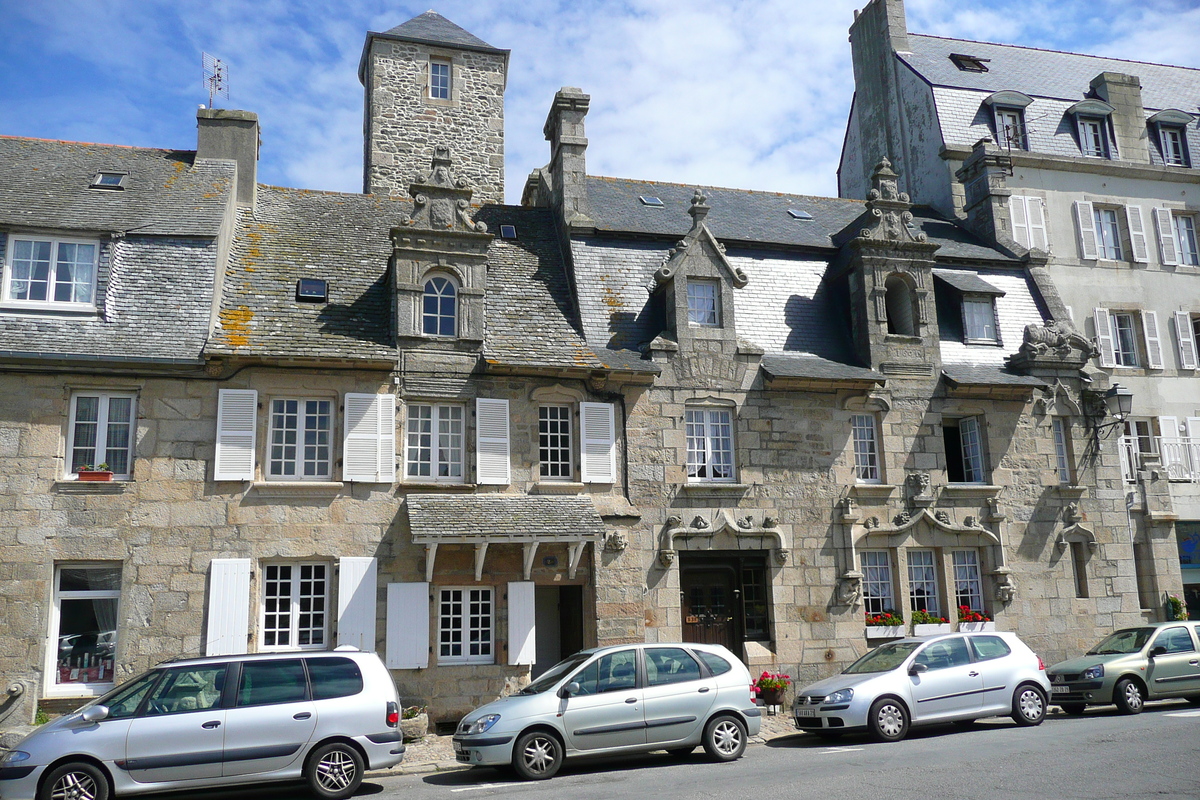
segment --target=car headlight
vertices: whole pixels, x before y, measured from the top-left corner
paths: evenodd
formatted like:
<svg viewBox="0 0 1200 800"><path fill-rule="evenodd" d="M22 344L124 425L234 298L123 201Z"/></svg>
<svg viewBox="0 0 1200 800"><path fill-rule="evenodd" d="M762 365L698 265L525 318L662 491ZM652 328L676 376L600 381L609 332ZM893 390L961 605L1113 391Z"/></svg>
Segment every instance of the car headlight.
<svg viewBox="0 0 1200 800"><path fill-rule="evenodd" d="M1085 680L1093 680L1102 678L1104 675L1104 670L1103 665L1097 665L1084 670L1081 674L1081 678Z"/></svg>
<svg viewBox="0 0 1200 800"><path fill-rule="evenodd" d="M4 755L3 759L0 759L0 766L11 766L31 759L31 754L27 752L18 750L12 750Z"/></svg>
<svg viewBox="0 0 1200 800"><path fill-rule="evenodd" d="M825 704L842 704L850 702L853 696L853 690L849 688L836 691L825 697Z"/></svg>
<svg viewBox="0 0 1200 800"><path fill-rule="evenodd" d="M466 735L474 735L484 733L494 726L495 723L499 721L501 715L495 714L489 714L479 718L472 723L466 732Z"/></svg>

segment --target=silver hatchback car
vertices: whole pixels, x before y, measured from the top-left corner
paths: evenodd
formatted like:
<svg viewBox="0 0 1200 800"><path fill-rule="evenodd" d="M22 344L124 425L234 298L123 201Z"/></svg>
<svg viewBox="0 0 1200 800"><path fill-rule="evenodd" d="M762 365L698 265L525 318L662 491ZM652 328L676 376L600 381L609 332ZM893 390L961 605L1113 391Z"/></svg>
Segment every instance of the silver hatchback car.
<svg viewBox="0 0 1200 800"><path fill-rule="evenodd" d="M359 787L365 768L381 769L400 763L405 749L399 729L399 697L389 673L376 655L347 647L332 651L212 657L167 662L123 684L75 712L39 727L0 759L0 797L4 800L105 800L113 796L305 778L313 794L329 800L348 797Z"/></svg>
<svg viewBox="0 0 1200 800"><path fill-rule="evenodd" d="M690 643L621 645L585 650L557 664L516 695L506 697L473 710L462 719L452 740L458 762L479 766L511 766L524 779L552 778L567 757L665 750L672 755L686 755L701 745L712 759L729 762L742 756L749 737L760 731L761 712L750 697L750 673L737 657L722 646Z"/></svg>
<svg viewBox="0 0 1200 800"><path fill-rule="evenodd" d="M953 634L898 640L875 648L850 665L840 674L798 690L793 711L796 728L831 739L854 729L866 729L879 741L902 740L912 725L966 721L996 715L1010 715L1019 726L1039 725L1045 716L1050 686L1043 661L1011 632Z"/></svg>

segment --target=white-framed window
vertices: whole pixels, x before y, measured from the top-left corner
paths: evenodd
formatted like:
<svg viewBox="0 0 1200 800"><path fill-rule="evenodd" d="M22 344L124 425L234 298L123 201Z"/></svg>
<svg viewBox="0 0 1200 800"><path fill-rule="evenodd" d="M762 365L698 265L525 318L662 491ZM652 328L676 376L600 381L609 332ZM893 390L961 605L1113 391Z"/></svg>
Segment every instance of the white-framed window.
<svg viewBox="0 0 1200 800"><path fill-rule="evenodd" d="M494 662L493 641L494 593L492 587L446 587L439 590L439 627L438 663L490 663Z"/></svg>
<svg viewBox="0 0 1200 800"><path fill-rule="evenodd" d="M430 75L429 96L434 99L442 99L447 100L451 99L451 73L452 67L451 62L445 60L433 59L430 62Z"/></svg>
<svg viewBox="0 0 1200 800"><path fill-rule="evenodd" d="M422 302L422 329L424 334L433 336L454 337L457 332L457 309L458 301L457 288L452 280L443 276L432 276L425 281Z"/></svg>
<svg viewBox="0 0 1200 800"><path fill-rule="evenodd" d="M909 549L907 552L910 602L912 611L924 610L931 614L940 616L935 551L927 549Z"/></svg>
<svg viewBox="0 0 1200 800"><path fill-rule="evenodd" d="M1094 212L1095 234L1099 259L1118 260L1122 258L1120 227L1116 209L1095 207Z"/></svg>
<svg viewBox="0 0 1200 800"><path fill-rule="evenodd" d="M961 607L965 606L973 611L980 612L984 611L981 574L978 551L974 550L954 550L951 554L954 579L956 607Z"/></svg>
<svg viewBox="0 0 1200 800"><path fill-rule="evenodd" d="M997 106L995 110L995 119L997 142L1001 147L1007 147L1017 149L1027 149L1027 142L1023 117L1023 110L1018 108Z"/></svg>
<svg viewBox="0 0 1200 800"><path fill-rule="evenodd" d="M430 404L410 403L407 407L407 451L405 475L410 480L425 481L462 482L464 474L464 410L462 406L449 404Z"/></svg>
<svg viewBox="0 0 1200 800"><path fill-rule="evenodd" d="M996 343L998 340L994 299L990 296L978 295L968 295L963 297L963 311L965 339L969 343Z"/></svg>
<svg viewBox="0 0 1200 800"><path fill-rule="evenodd" d="M727 409L687 409L685 413L687 450L687 472L689 480L702 481L731 481L735 480L733 455L732 412Z"/></svg>
<svg viewBox="0 0 1200 800"><path fill-rule="evenodd" d="M870 614L878 614L896 609L894 600L890 554L888 550L865 550L860 553L861 568L863 575L862 585L863 589L864 611Z"/></svg>
<svg viewBox="0 0 1200 800"><path fill-rule="evenodd" d="M1078 120L1078 127L1081 151L1084 156L1098 158L1108 158L1107 123L1104 118L1086 117L1081 116Z"/></svg>
<svg viewBox="0 0 1200 800"><path fill-rule="evenodd" d="M1135 315L1131 313L1124 313L1118 312L1110 314L1110 319L1113 341L1115 365L1123 367L1139 367L1138 357Z"/></svg>
<svg viewBox="0 0 1200 800"><path fill-rule="evenodd" d="M119 393L80 391L72 395L70 410L70 426L68 444L68 477L75 478L80 468L100 469L105 464L117 479L128 479L132 473L133 431L135 416L135 395L131 393Z"/></svg>
<svg viewBox="0 0 1200 800"><path fill-rule="evenodd" d="M113 685L122 570L119 565L109 564L57 564L55 570L51 619L49 655L52 666L47 684L47 695L101 694Z"/></svg>
<svg viewBox="0 0 1200 800"><path fill-rule="evenodd" d="M572 434L572 423L573 411L570 405L540 405L539 410L539 474L542 479L549 480L570 481L573 476Z"/></svg>
<svg viewBox="0 0 1200 800"><path fill-rule="evenodd" d="M943 433L947 459L948 480L952 483L985 483L985 477L981 423L979 417L972 416L960 418L943 420Z"/></svg>
<svg viewBox="0 0 1200 800"><path fill-rule="evenodd" d="M273 398L271 402L267 478L277 480L331 480L332 448L331 444L333 403L330 399Z"/></svg>
<svg viewBox="0 0 1200 800"><path fill-rule="evenodd" d="M1055 452L1055 468L1060 484L1072 484L1072 465L1069 422L1062 417L1053 417L1052 422L1052 430Z"/></svg>
<svg viewBox="0 0 1200 800"><path fill-rule="evenodd" d="M1172 219L1175 228L1176 238L1178 245L1178 256L1180 264L1188 266L1200 266L1200 247L1198 247L1196 219L1195 215L1187 214L1173 214Z"/></svg>
<svg viewBox="0 0 1200 800"><path fill-rule="evenodd" d="M1146 457L1158 455L1157 440L1154 434L1154 421L1149 418L1126 419L1122 424L1122 434L1120 446L1121 465L1124 477L1127 482L1135 482L1136 473Z"/></svg>
<svg viewBox="0 0 1200 800"><path fill-rule="evenodd" d="M264 564L262 568L263 597L261 622L262 648L268 650L324 649L328 643L329 564L320 562Z"/></svg>
<svg viewBox="0 0 1200 800"><path fill-rule="evenodd" d="M850 417L854 454L855 477L857 482L864 483L877 484L881 482L876 418L874 414L855 414Z"/></svg>
<svg viewBox="0 0 1200 800"><path fill-rule="evenodd" d="M688 279L687 284L688 318L690 323L704 327L720 327L719 302L719 286L716 280L710 280Z"/></svg>
<svg viewBox="0 0 1200 800"><path fill-rule="evenodd" d="M94 308L99 247L95 241L10 235L7 250L2 301L15 303L64 308Z"/></svg>
<svg viewBox="0 0 1200 800"><path fill-rule="evenodd" d="M1182 127L1167 125L1160 125L1159 129L1163 160L1166 165L1181 166L1188 166L1188 158L1185 133Z"/></svg>

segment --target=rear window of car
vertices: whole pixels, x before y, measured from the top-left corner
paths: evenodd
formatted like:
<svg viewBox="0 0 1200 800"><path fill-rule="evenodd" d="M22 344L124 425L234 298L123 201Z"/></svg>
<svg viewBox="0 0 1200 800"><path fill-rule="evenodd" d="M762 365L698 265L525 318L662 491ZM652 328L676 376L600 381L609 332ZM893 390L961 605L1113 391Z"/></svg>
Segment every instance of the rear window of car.
<svg viewBox="0 0 1200 800"><path fill-rule="evenodd" d="M307 682L302 661L297 660L278 660L243 663L236 705L240 707L303 701L307 698Z"/></svg>
<svg viewBox="0 0 1200 800"><path fill-rule="evenodd" d="M970 640L977 660L988 660L1002 657L1011 654L1011 649L1001 637L995 636L972 636Z"/></svg>
<svg viewBox="0 0 1200 800"><path fill-rule="evenodd" d="M339 657L313 658L307 660L314 701L355 695L363 690L363 678L358 664L350 659Z"/></svg>
<svg viewBox="0 0 1200 800"><path fill-rule="evenodd" d="M679 648L649 648L644 651L648 686L655 686L697 680L701 677L699 664L685 651Z"/></svg>
<svg viewBox="0 0 1200 800"><path fill-rule="evenodd" d="M696 654L704 663L714 675L721 675L731 670L732 666L729 662L718 655L701 650L696 650Z"/></svg>

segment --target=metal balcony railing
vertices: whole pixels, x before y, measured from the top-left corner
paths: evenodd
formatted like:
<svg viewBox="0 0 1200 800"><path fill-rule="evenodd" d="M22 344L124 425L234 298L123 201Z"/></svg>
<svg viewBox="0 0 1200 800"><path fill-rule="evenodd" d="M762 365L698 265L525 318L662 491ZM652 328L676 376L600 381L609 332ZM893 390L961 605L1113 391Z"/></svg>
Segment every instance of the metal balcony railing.
<svg viewBox="0 0 1200 800"><path fill-rule="evenodd" d="M1158 437L1157 441L1162 465L1171 481L1200 482L1200 438L1170 437Z"/></svg>

